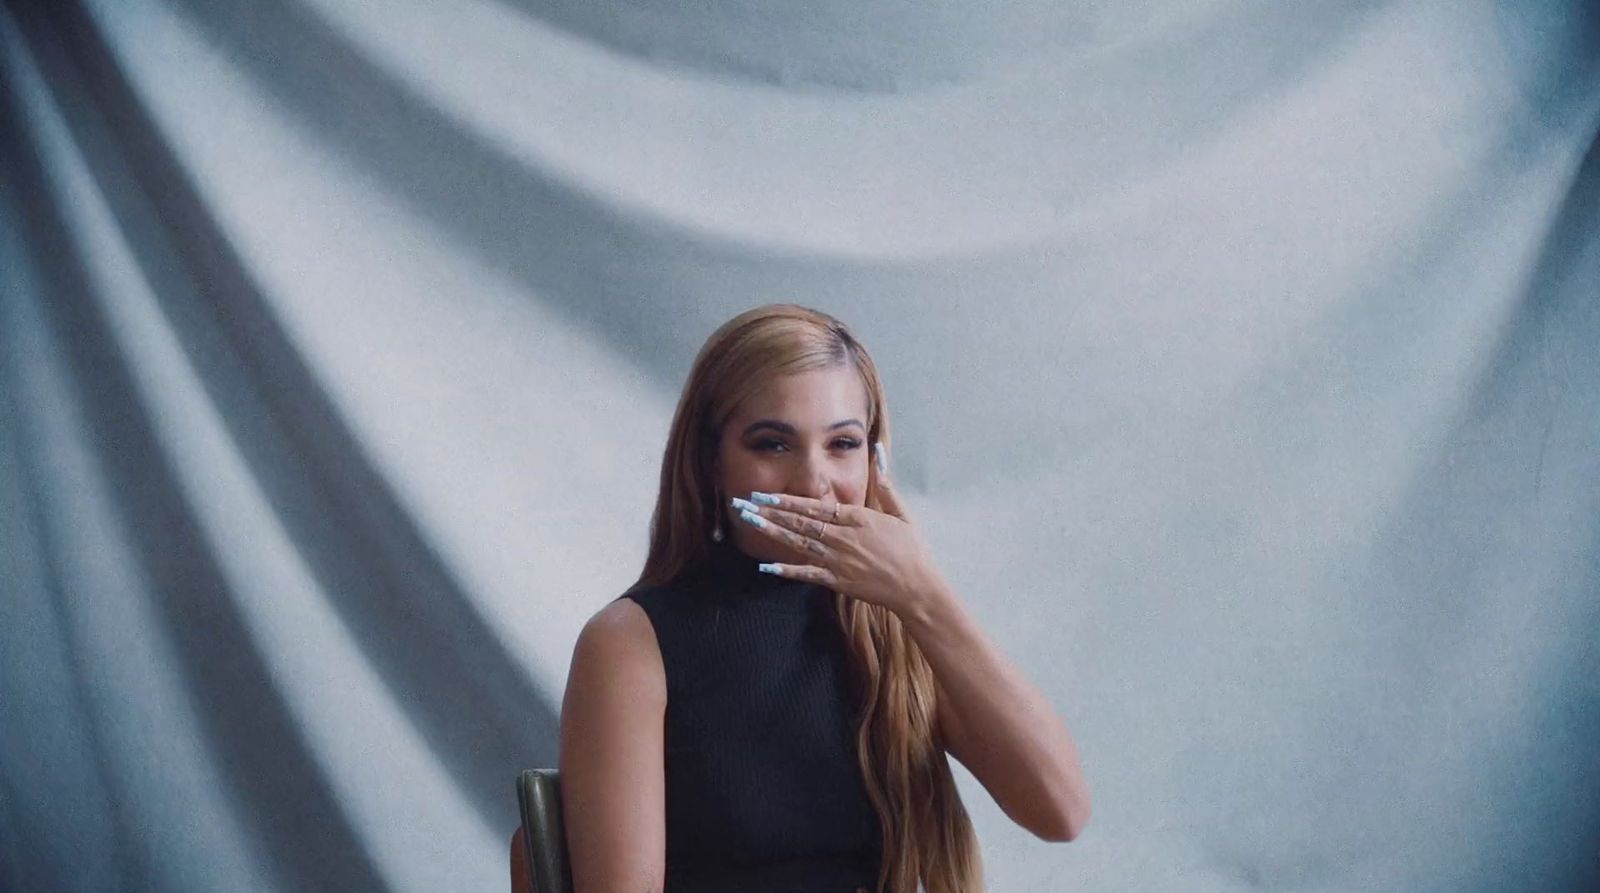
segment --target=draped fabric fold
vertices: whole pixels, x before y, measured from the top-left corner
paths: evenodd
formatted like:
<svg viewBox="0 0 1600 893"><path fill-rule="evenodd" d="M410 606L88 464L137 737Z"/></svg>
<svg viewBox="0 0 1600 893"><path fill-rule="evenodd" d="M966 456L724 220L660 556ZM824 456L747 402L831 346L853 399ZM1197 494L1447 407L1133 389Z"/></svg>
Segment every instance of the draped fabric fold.
<svg viewBox="0 0 1600 893"><path fill-rule="evenodd" d="M984 626L1061 710L1079 743L1096 806L1088 833L1065 847L1031 839L959 768L994 890L1579 890L1600 879L1600 123L1600 12L1585 2L1491 3L735 3L509 0L369 4L339 0L8 0L0 5L0 890L420 890L504 888L518 768L556 765L561 692L576 631L638 574L667 424L692 355L715 325L753 304L792 300L841 316L872 350L890 394L894 466L943 569Z"/></svg>

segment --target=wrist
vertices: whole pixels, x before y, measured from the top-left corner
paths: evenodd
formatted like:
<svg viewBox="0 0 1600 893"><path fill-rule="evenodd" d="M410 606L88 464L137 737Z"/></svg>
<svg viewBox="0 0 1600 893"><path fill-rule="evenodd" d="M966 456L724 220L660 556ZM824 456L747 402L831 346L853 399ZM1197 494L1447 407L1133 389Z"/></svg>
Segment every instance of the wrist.
<svg viewBox="0 0 1600 893"><path fill-rule="evenodd" d="M910 599L908 609L900 614L901 621L911 635L919 640L930 631L949 627L952 616L960 611L960 603L954 591L942 576L935 575L931 580L917 588Z"/></svg>

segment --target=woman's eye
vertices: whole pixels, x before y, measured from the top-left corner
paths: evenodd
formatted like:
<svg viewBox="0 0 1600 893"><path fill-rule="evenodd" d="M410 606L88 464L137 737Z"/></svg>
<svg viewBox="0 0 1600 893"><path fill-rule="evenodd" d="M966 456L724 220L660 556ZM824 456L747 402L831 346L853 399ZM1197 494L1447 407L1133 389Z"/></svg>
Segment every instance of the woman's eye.
<svg viewBox="0 0 1600 893"><path fill-rule="evenodd" d="M758 451L770 451L780 447L787 450L787 445L782 441L774 439L766 439L754 443L753 448ZM858 438L838 438L833 443L834 448L852 450L860 447L862 443Z"/></svg>

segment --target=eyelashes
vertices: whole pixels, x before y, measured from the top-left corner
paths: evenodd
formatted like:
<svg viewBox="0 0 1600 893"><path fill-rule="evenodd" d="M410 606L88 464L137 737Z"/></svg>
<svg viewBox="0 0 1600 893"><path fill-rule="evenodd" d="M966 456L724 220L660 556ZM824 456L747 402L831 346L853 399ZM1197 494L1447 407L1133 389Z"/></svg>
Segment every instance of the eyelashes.
<svg viewBox="0 0 1600 893"><path fill-rule="evenodd" d="M787 449L787 445L782 441L770 437L757 442L753 445L753 449L760 452L776 452L772 447L781 446ZM855 438L839 438L832 442L838 448L846 450L853 450L861 447L862 441Z"/></svg>

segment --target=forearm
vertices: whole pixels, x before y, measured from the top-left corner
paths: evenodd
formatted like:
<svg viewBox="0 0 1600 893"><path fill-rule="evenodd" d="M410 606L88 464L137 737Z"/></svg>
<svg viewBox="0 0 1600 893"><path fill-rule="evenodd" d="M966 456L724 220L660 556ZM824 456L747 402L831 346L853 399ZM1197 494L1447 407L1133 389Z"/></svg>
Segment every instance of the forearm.
<svg viewBox="0 0 1600 893"><path fill-rule="evenodd" d="M1075 743L1063 720L1045 698L983 632L951 587L941 581L916 608L900 617L928 661L943 691L940 709L954 712L951 725L961 730L961 760L1009 816L1031 830L1054 829L1040 836L1075 837L1089 815L1089 797Z"/></svg>

